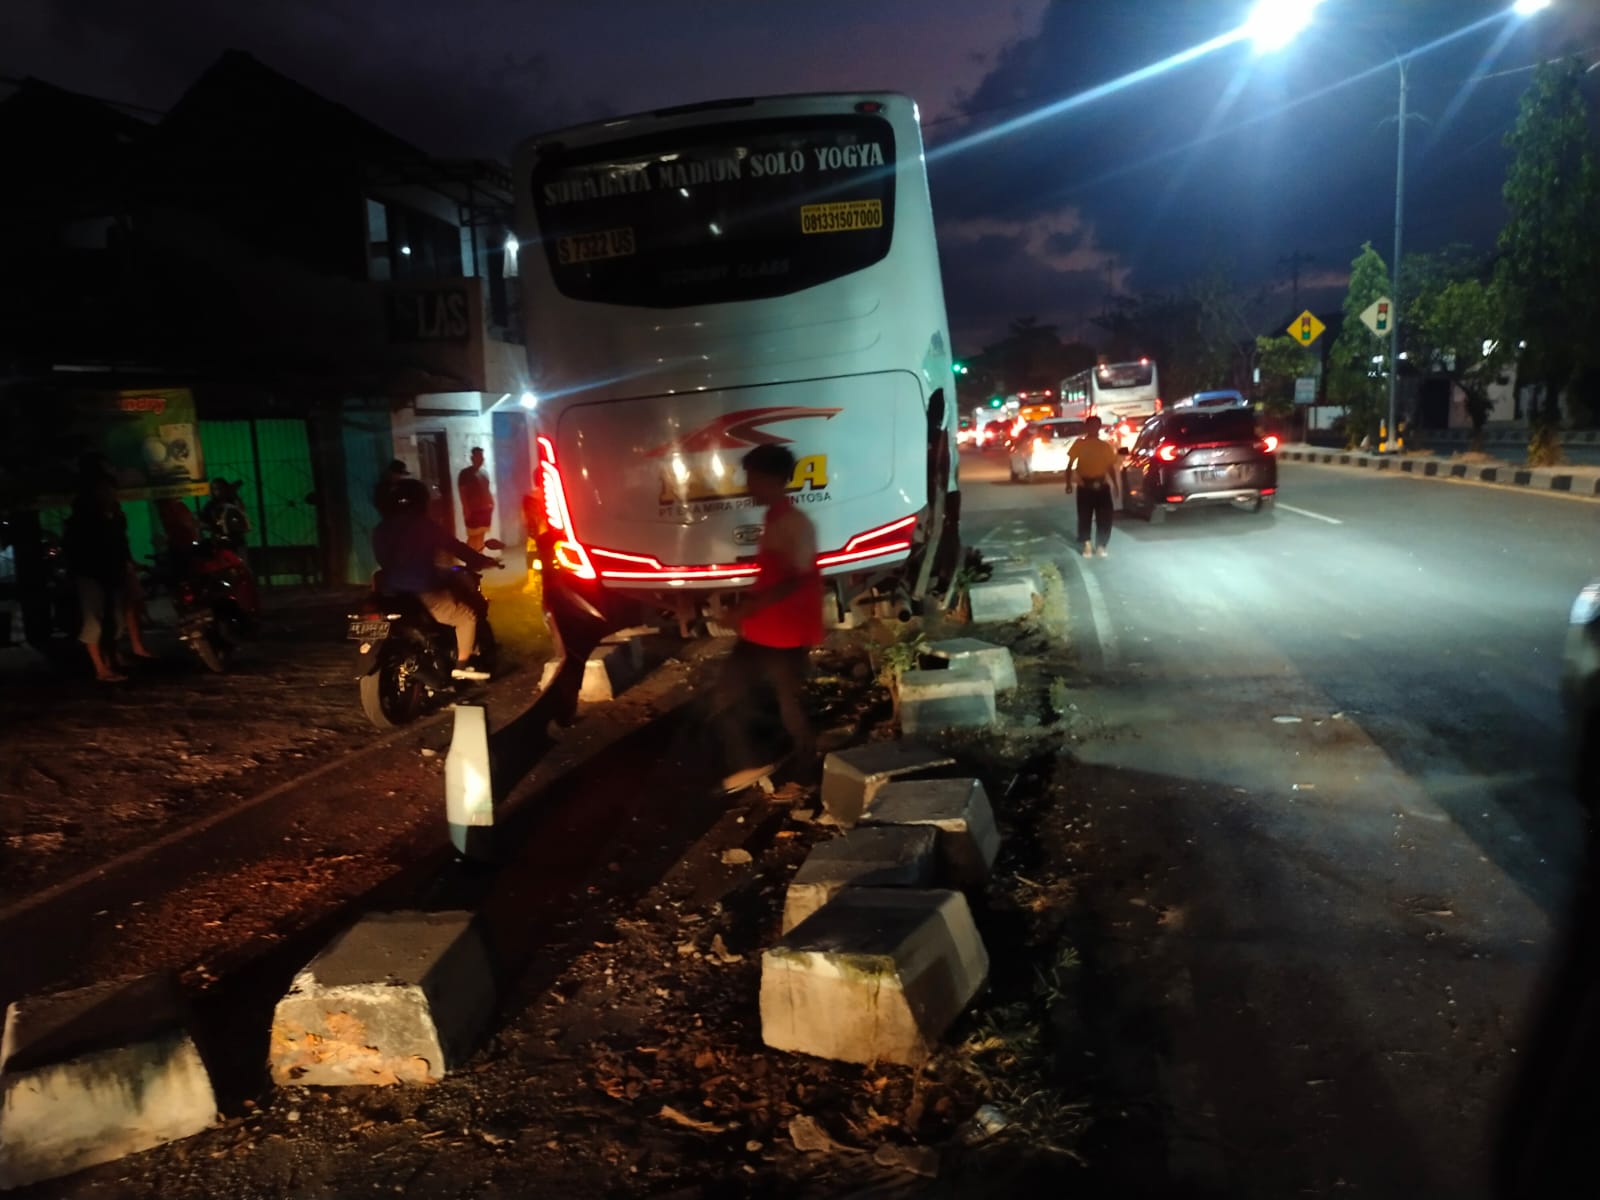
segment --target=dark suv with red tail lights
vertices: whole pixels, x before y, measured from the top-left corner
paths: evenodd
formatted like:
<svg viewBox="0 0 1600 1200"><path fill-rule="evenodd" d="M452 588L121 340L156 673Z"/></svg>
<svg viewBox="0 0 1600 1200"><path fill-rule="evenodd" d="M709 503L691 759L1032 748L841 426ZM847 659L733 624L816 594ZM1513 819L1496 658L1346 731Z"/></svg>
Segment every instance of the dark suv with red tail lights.
<svg viewBox="0 0 1600 1200"><path fill-rule="evenodd" d="M1277 491L1277 437L1260 431L1253 411L1246 408L1173 408L1148 420L1123 464L1123 503L1126 511L1142 515L1153 522L1163 520L1166 513L1201 505L1227 504L1262 512Z"/></svg>

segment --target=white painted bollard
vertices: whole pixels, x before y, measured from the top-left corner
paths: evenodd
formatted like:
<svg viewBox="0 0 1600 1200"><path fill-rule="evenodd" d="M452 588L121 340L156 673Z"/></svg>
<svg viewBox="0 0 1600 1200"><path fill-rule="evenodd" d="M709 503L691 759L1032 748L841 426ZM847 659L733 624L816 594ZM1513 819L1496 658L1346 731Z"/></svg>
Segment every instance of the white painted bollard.
<svg viewBox="0 0 1600 1200"><path fill-rule="evenodd" d="M451 744L446 758L445 781L447 818L452 843L463 857L483 858L491 855L494 819L492 777L488 741L486 709L478 706L457 706L454 711L454 724Z"/></svg>

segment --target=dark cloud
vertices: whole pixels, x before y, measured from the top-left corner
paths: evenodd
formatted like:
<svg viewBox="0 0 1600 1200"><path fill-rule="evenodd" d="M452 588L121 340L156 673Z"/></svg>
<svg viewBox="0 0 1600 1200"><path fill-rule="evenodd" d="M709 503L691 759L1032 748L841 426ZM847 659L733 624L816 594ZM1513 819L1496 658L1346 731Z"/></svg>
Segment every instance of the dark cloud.
<svg viewBox="0 0 1600 1200"><path fill-rule="evenodd" d="M1467 82L1556 53L1600 47L1600 5L1565 0L1518 28L1495 16L1510 0L1324 0L1313 28L1282 53L1257 60L1240 44L1085 102L1104 85L1210 40L1244 20L1248 0L1019 0L981 6L949 0L809 0L804 6L731 0L278 0L266 5L201 0L7 0L0 74L35 75L77 90L164 109L227 47L240 49L437 154L504 157L528 134L592 117L732 94L878 87L907 91L922 102L953 322L975 334L1028 311L1078 329L1110 287L1171 290L1221 263L1250 291L1280 285L1287 253L1313 256L1302 289L1337 300L1335 278L1368 238L1387 256L1392 236L1396 78L1389 47L1436 46L1414 60L1412 106L1433 124L1413 124L1406 244L1423 249L1458 240L1488 245L1499 223L1503 146L1526 73Z"/></svg>

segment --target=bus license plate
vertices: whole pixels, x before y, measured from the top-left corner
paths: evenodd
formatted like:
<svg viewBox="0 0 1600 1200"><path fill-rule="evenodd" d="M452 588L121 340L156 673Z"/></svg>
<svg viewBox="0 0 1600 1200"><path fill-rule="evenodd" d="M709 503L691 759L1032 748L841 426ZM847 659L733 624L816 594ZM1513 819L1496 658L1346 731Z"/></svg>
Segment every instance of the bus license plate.
<svg viewBox="0 0 1600 1200"><path fill-rule="evenodd" d="M883 224L882 200L872 199L804 205L800 208L802 234L829 233L881 228Z"/></svg>
<svg viewBox="0 0 1600 1200"><path fill-rule="evenodd" d="M347 636L349 640L373 641L387 639L390 629L390 621L381 619L377 620L350 620Z"/></svg>
<svg viewBox="0 0 1600 1200"><path fill-rule="evenodd" d="M632 256L636 251L634 232L630 226L591 233L561 237L557 243L559 261L565 265L573 265L591 261Z"/></svg>

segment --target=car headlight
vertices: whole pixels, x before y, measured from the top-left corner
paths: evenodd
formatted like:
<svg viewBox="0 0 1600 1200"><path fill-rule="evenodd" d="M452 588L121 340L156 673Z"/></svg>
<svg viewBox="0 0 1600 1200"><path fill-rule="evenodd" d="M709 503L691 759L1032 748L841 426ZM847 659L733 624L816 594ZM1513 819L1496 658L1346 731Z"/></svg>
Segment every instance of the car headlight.
<svg viewBox="0 0 1600 1200"><path fill-rule="evenodd" d="M1584 587L1573 602L1570 614L1570 623L1574 625L1590 625L1600 616L1600 581Z"/></svg>

